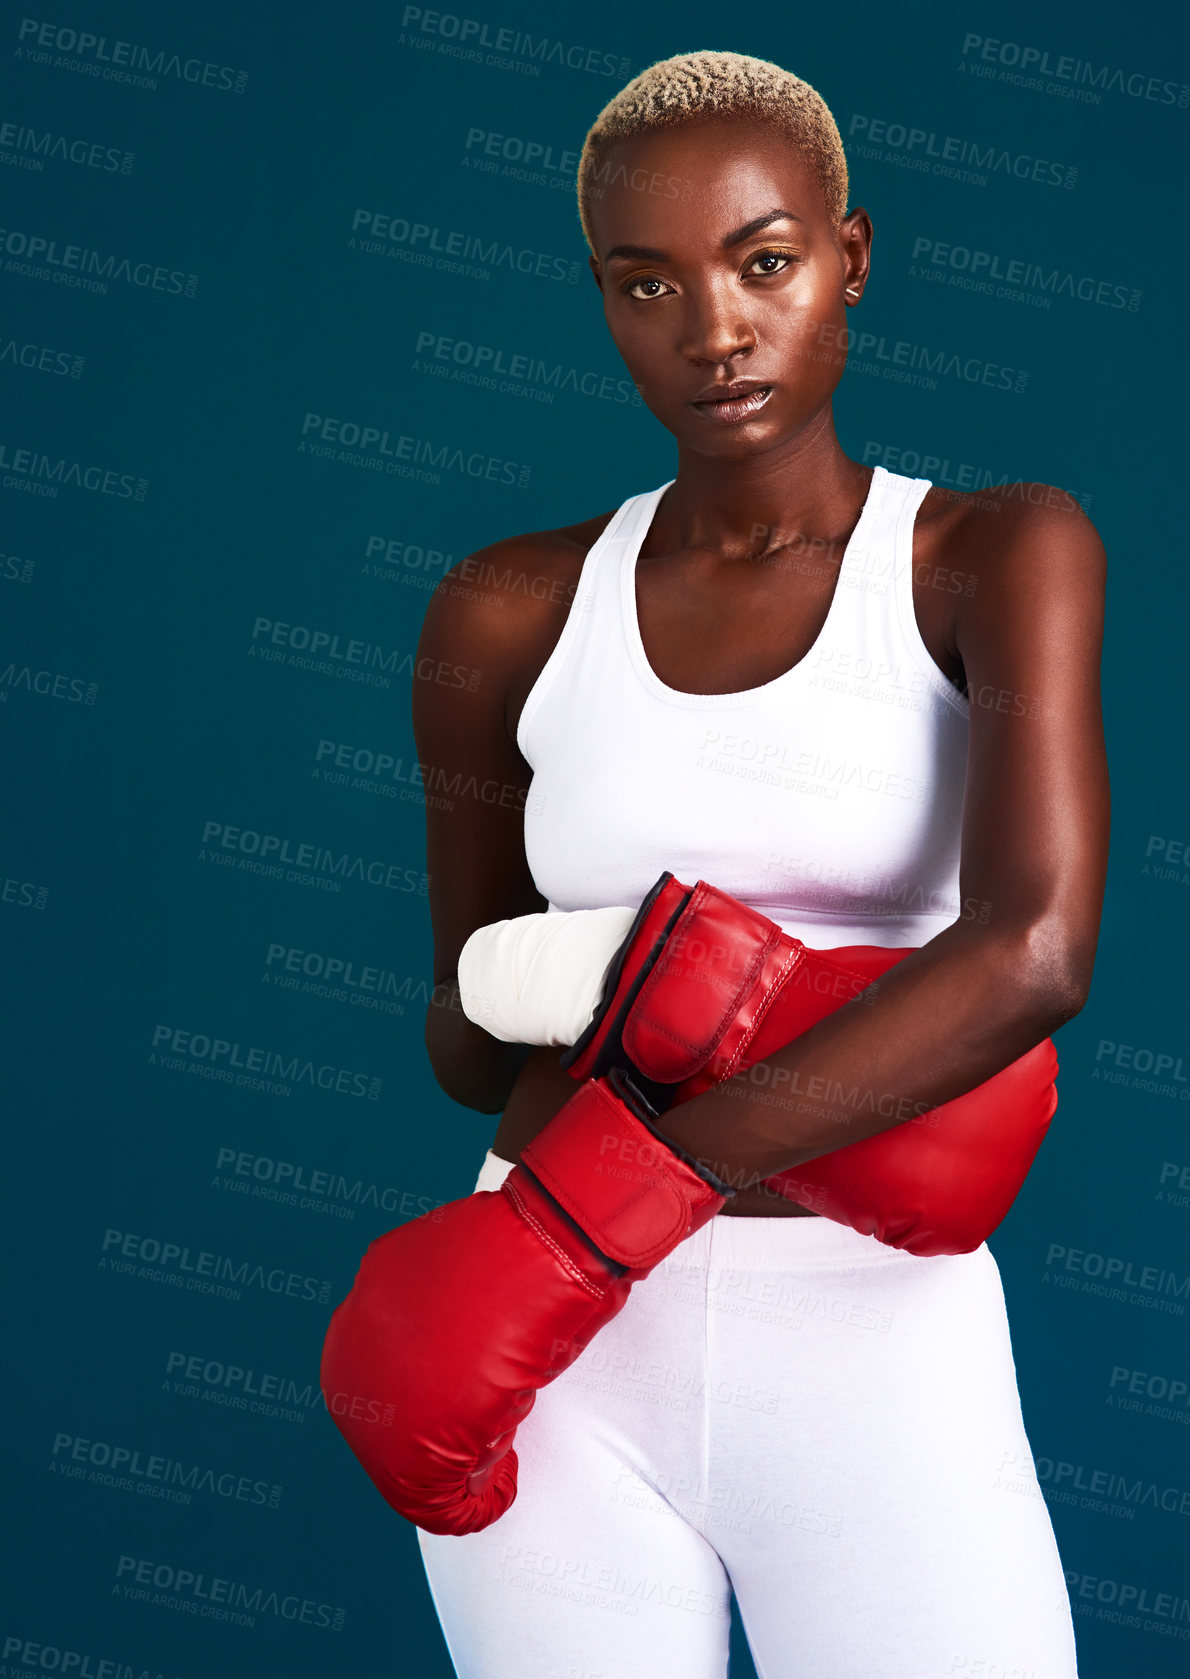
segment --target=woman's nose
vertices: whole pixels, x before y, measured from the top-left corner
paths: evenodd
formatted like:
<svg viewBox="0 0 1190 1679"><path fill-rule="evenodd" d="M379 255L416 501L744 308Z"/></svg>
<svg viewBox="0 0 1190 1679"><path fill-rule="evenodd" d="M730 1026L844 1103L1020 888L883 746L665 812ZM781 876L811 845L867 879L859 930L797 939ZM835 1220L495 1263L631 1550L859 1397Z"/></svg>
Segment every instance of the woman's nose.
<svg viewBox="0 0 1190 1679"><path fill-rule="evenodd" d="M755 347L755 333L747 317L742 300L731 288L713 287L705 291L686 295L680 348L683 354L694 362L718 364Z"/></svg>

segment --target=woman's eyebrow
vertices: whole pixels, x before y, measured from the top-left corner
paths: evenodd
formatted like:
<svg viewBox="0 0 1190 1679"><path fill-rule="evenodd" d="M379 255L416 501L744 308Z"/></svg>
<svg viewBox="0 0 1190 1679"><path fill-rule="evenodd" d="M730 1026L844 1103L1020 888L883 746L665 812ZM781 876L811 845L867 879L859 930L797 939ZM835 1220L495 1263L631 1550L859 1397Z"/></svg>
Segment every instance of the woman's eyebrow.
<svg viewBox="0 0 1190 1679"><path fill-rule="evenodd" d="M781 220L791 220L800 222L803 220L792 212L782 209L776 209L755 219L724 238L722 245L724 249L734 246L774 222Z"/></svg>
<svg viewBox="0 0 1190 1679"><path fill-rule="evenodd" d="M776 221L784 220L803 221L795 213L783 209L775 209L753 220L725 236L721 243L722 249L729 249ZM604 259L607 263L616 258L636 260L668 261L668 253L657 248L628 244L621 244L613 247L607 252Z"/></svg>
<svg viewBox="0 0 1190 1679"><path fill-rule="evenodd" d="M655 248L629 244L622 244L611 248L605 255L604 261L609 262L616 258L639 259L657 261L667 261L667 253Z"/></svg>

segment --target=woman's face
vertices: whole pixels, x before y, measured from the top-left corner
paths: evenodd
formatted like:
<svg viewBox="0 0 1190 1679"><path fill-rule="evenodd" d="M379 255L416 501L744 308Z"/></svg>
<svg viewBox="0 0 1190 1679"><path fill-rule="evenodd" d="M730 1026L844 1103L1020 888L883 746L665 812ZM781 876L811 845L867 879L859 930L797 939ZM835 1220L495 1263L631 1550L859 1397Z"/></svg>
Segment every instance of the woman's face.
<svg viewBox="0 0 1190 1679"><path fill-rule="evenodd" d="M767 127L739 119L714 119L622 142L608 150L587 212L597 253L591 259L612 336L649 410L682 444L699 453L730 459L763 453L796 435L827 404L845 366L845 286L863 293L872 229L864 210L852 211L837 232L831 225L814 174L791 143ZM741 388L742 396L715 401L721 387Z"/></svg>

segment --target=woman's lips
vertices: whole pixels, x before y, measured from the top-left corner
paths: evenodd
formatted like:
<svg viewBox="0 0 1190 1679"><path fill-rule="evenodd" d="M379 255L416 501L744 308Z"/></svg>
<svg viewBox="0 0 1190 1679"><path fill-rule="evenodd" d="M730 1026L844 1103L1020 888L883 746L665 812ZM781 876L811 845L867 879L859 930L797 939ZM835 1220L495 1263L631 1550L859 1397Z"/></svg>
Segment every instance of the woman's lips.
<svg viewBox="0 0 1190 1679"><path fill-rule="evenodd" d="M772 393L773 386L761 386L739 396L725 399L696 401L691 405L694 409L708 419L721 423L734 423L751 418L764 407Z"/></svg>

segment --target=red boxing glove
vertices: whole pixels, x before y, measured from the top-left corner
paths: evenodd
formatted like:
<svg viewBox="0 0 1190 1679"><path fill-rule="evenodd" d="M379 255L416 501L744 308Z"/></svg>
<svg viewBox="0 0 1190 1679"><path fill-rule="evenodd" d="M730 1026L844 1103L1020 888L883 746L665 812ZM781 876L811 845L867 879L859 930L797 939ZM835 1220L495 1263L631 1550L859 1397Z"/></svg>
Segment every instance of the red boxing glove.
<svg viewBox="0 0 1190 1679"><path fill-rule="evenodd" d="M613 1065L627 1067L658 1113L767 1058L860 992L912 951L859 945L818 953L785 934L775 923L704 882L687 888L666 872L652 889L610 970L599 1010L587 1030L560 1061L577 1078ZM1057 1053L1049 1037L975 1089L937 1108L764 1180L767 1186L815 1211L888 1244L922 1255L972 1251L997 1227L1013 1203L1056 1110Z"/></svg>
<svg viewBox="0 0 1190 1679"><path fill-rule="evenodd" d="M765 1031L763 1056L784 1045L868 987L874 974L841 966L831 953L816 952L782 931L776 923L703 880L687 887L666 871L649 891L625 940L609 966L602 996L589 1026L560 1058L560 1065L580 1081L623 1066L659 1112L706 1089L751 1064L746 1054L771 1011L780 1004L778 1027Z"/></svg>
<svg viewBox="0 0 1190 1679"><path fill-rule="evenodd" d="M606 1080L589 1080L526 1147L499 1190L476 1193L431 1211L381 1236L368 1247L350 1292L333 1313L325 1340L319 1379L329 1412L380 1493L396 1511L430 1533L459 1535L480 1531L501 1516L516 1497L515 1429L532 1408L538 1391L571 1364L595 1334L621 1310L633 1285L721 1208L734 1191L670 1144L651 1124L654 1114L619 1069Z"/></svg>

